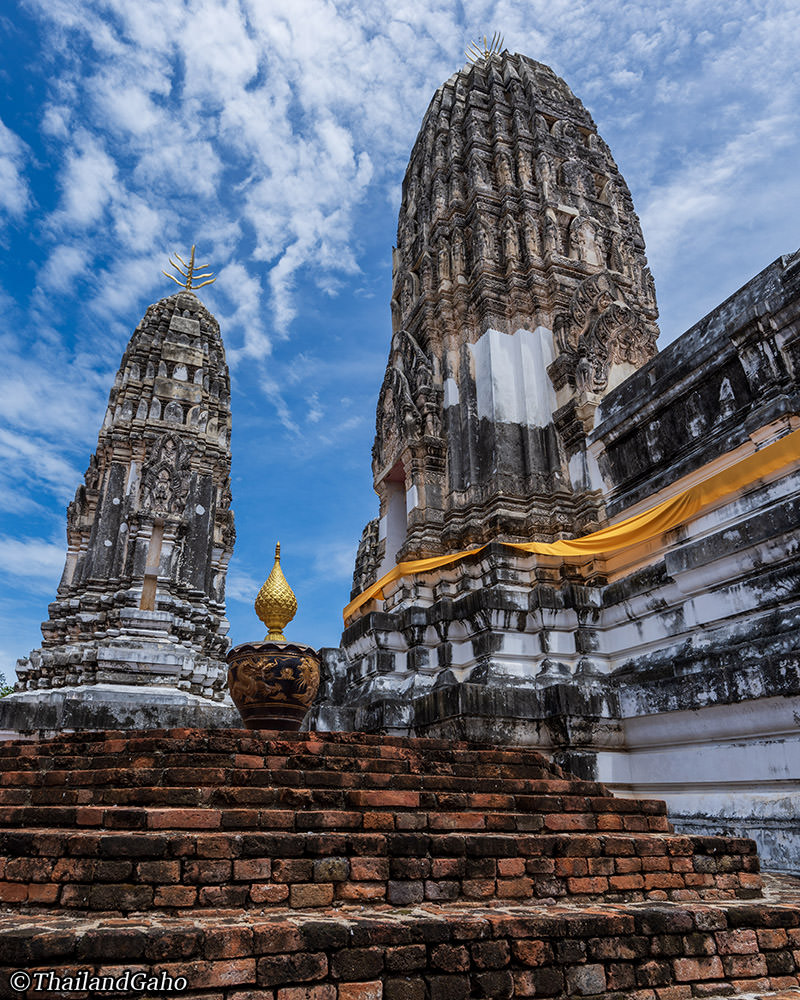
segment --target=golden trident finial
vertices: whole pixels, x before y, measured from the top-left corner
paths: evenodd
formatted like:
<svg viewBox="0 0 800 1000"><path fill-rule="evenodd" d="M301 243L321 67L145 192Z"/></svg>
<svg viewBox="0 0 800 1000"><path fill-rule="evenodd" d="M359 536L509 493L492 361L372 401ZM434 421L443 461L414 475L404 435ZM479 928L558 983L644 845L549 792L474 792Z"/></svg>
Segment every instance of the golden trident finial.
<svg viewBox="0 0 800 1000"><path fill-rule="evenodd" d="M213 283L216 279L211 272L195 274L195 271L201 271L210 265L206 264L195 264L195 252L196 246L192 244L190 259L188 264L175 252L175 256L180 264L169 258L170 265L177 270L184 280L180 280L163 270L162 273L179 285L187 290L192 290ZM197 283L198 279L208 279Z"/></svg>
<svg viewBox="0 0 800 1000"><path fill-rule="evenodd" d="M474 65L481 60L487 59L492 55L500 53L504 43L504 38L499 32L495 32L492 37L491 43L487 42L487 38L484 34L483 41L483 48L481 49L479 41L471 43L469 49L465 51L465 55L469 61Z"/></svg>

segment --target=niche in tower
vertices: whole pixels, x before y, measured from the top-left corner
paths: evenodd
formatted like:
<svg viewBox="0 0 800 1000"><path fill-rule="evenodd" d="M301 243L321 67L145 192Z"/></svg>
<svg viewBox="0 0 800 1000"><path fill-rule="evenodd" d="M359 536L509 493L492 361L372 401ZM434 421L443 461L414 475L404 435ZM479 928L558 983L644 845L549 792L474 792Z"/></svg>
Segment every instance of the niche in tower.
<svg viewBox="0 0 800 1000"><path fill-rule="evenodd" d="M397 553L405 542L407 534L407 517L405 471L402 461L398 461L381 483L381 492L383 513L381 519L381 533L385 542L383 558L378 573L379 578L395 566Z"/></svg>

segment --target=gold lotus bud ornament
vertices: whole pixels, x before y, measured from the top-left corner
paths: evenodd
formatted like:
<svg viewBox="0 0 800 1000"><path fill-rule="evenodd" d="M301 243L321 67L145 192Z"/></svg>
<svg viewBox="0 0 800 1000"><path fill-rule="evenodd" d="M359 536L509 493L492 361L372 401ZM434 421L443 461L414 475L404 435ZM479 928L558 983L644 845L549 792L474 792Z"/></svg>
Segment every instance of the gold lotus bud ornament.
<svg viewBox="0 0 800 1000"><path fill-rule="evenodd" d="M274 565L267 579L259 591L255 601L255 610L257 615L269 631L264 641L287 643L283 630L294 617L297 611L297 599L285 578L280 565L280 542L276 544Z"/></svg>

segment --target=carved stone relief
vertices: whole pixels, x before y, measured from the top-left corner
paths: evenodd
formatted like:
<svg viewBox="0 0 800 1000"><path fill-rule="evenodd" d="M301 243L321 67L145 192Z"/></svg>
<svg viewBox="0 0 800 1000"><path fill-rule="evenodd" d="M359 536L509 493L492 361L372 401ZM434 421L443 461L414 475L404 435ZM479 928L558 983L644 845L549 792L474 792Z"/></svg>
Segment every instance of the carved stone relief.
<svg viewBox="0 0 800 1000"><path fill-rule="evenodd" d="M166 433L158 440L142 470L142 486L141 501L143 510L162 515L183 514L189 491L189 449L176 434Z"/></svg>
<svg viewBox="0 0 800 1000"><path fill-rule="evenodd" d="M643 321L640 313L630 306L609 272L601 272L583 280L574 293L567 312L557 314L553 325L557 346L574 375L576 387L581 391L602 393L607 386L609 370L613 364L624 363L639 367L655 354L655 335Z"/></svg>

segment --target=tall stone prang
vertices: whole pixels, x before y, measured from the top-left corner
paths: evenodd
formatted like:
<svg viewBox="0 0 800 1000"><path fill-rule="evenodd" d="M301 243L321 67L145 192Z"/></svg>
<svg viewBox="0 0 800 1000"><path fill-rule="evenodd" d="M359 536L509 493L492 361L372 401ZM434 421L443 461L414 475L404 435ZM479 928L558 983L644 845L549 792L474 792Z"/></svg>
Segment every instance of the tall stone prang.
<svg viewBox="0 0 800 1000"><path fill-rule="evenodd" d="M800 871L800 580L796 541L800 530L800 253L781 257L658 354L654 288L630 194L588 113L553 71L520 55L488 52L437 90L423 123L405 177L394 263L391 353L378 403L373 472L381 510L362 535L340 649L324 651L320 692L308 723L310 729L355 730L535 745L569 770L628 794L665 798L675 825L687 832L752 836L768 866Z"/></svg>
<svg viewBox="0 0 800 1000"><path fill-rule="evenodd" d="M237 718L234 709L224 703L228 622L225 617L225 577L235 538L230 485L230 382L218 323L192 291L182 291L150 306L129 342L116 377L94 455L67 513L67 556L57 596L42 627L43 645L18 662L17 693L1 702L0 729L35 730L229 723Z"/></svg>
<svg viewBox="0 0 800 1000"><path fill-rule="evenodd" d="M373 470L384 525L370 564L388 568L396 558L417 558L483 543L491 539L551 540L596 524L599 505L578 451L601 395L654 355L657 335L655 294L639 225L627 187L586 109L549 67L508 52L459 71L437 91L426 114L405 175L394 262L392 303L393 335L389 362L378 405Z"/></svg>
<svg viewBox="0 0 800 1000"><path fill-rule="evenodd" d="M655 293L630 192L587 110L550 68L525 57L505 52L488 56L454 74L434 95L413 148L404 181L394 261L391 349L378 403L373 461L374 487L380 498L380 516L366 526L357 554L353 598L401 561L437 556L498 542L549 542L595 529L605 516L599 470L584 445L602 396L655 355L657 335ZM489 684L512 675L527 685L535 672L553 665L544 621L520 631L514 621L527 609L530 569L498 549L480 571L465 564L441 570L433 587L404 578L385 597L382 612L392 611L391 621L367 616L375 602L358 611L342 643L357 665L359 711L375 701L379 717L409 718L409 694L419 694L458 675ZM587 594L572 587L569 599L581 607L580 634L572 650L574 665L594 642ZM406 631L401 614L424 603L426 627ZM471 640L477 628L483 649L477 658L453 641ZM567 581L544 567L538 577L551 588L563 589ZM492 591L478 582L484 573L493 579ZM405 667L391 684L400 657Z"/></svg>

